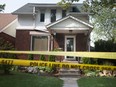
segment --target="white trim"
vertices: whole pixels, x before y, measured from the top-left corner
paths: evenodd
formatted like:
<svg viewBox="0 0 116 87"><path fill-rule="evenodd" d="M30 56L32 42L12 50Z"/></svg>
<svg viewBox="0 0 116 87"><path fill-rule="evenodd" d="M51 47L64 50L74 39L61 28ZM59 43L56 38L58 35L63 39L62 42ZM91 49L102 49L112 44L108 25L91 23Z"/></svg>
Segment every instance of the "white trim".
<svg viewBox="0 0 116 87"><path fill-rule="evenodd" d="M48 51L50 51L50 36L48 36Z"/></svg>
<svg viewBox="0 0 116 87"><path fill-rule="evenodd" d="M69 18L73 18L72 19L77 21L83 24L92 28L94 27L88 23L85 22L79 19L69 15L69 16L66 17L58 20L57 21L47 25L46 27L48 28L56 24L65 20Z"/></svg>
<svg viewBox="0 0 116 87"><path fill-rule="evenodd" d="M16 27L16 30L34 30L34 27Z"/></svg>
<svg viewBox="0 0 116 87"><path fill-rule="evenodd" d="M65 52L67 52L67 45L66 45L66 40L67 40L67 38L69 38L70 37L74 39L74 52L76 51L76 35L67 35L65 36L65 42L64 45L65 47L64 48L65 48ZM65 55L65 59L67 59ZM73 58L75 60L75 57ZM69 58L68 58L69 59ZM72 58L71 59L72 59Z"/></svg>
<svg viewBox="0 0 116 87"><path fill-rule="evenodd" d="M34 35L45 36L50 36L51 34L50 33L38 32L34 31L30 31L30 35Z"/></svg>
<svg viewBox="0 0 116 87"><path fill-rule="evenodd" d="M53 36L51 34L51 52L53 49Z"/></svg>
<svg viewBox="0 0 116 87"><path fill-rule="evenodd" d="M66 28L51 28L49 29L58 30L89 30L89 28L78 28L68 27Z"/></svg>
<svg viewBox="0 0 116 87"><path fill-rule="evenodd" d="M2 32L8 28L10 26L17 21L17 18L14 20L6 26L1 30L0 31L1 32Z"/></svg>

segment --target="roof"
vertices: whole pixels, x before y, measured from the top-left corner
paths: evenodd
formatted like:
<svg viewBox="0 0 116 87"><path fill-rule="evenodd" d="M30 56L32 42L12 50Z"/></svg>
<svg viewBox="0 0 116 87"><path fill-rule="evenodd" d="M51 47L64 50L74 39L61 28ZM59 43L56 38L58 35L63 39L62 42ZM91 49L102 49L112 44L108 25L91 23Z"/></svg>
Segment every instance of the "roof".
<svg viewBox="0 0 116 87"><path fill-rule="evenodd" d="M63 21L69 18L70 18L85 25L91 28L94 28L92 27L94 26L89 23L81 20L73 16L69 15L65 17L54 22L47 25L46 27L48 28Z"/></svg>
<svg viewBox="0 0 116 87"><path fill-rule="evenodd" d="M25 5L13 12L13 14L33 14L33 7L38 8L44 8L42 7L46 8L55 7L61 7L55 3L28 3ZM78 6L79 10L81 9L82 5L83 4L72 4L72 6Z"/></svg>
<svg viewBox="0 0 116 87"><path fill-rule="evenodd" d="M2 29L3 29L16 19L18 17L16 15L8 14L10 13L4 14L6 13L0 13L0 31L2 31Z"/></svg>

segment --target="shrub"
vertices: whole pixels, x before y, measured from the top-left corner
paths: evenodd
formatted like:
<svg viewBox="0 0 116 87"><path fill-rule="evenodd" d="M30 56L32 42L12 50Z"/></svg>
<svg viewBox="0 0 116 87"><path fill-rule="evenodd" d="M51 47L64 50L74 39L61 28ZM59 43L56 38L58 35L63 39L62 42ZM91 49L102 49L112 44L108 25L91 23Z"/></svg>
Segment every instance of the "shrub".
<svg viewBox="0 0 116 87"><path fill-rule="evenodd" d="M54 62L55 62L55 56L51 55L49 55L48 60Z"/></svg>
<svg viewBox="0 0 116 87"><path fill-rule="evenodd" d="M45 61L46 60L44 55L40 55L40 60Z"/></svg>
<svg viewBox="0 0 116 87"><path fill-rule="evenodd" d="M28 57L29 60L33 60L34 59L34 55L33 54L29 54Z"/></svg>
<svg viewBox="0 0 116 87"><path fill-rule="evenodd" d="M0 38L0 50L14 50L14 46L9 42L4 40L3 38ZM4 71L4 74L9 74L11 69L13 66L11 65L2 65L1 63L0 68L0 69ZM14 58L12 59L16 58L16 55L15 54L1 53L0 54L0 58Z"/></svg>
<svg viewBox="0 0 116 87"><path fill-rule="evenodd" d="M87 58L83 57L82 60L83 63L86 64L98 64L98 59Z"/></svg>
<svg viewBox="0 0 116 87"><path fill-rule="evenodd" d="M95 42L95 51L100 52L116 52L116 43L115 43L111 40L106 41L104 40L99 40ZM98 59L98 64L105 64L105 62L108 62L113 64L116 65L116 60L111 59L113 60L107 59Z"/></svg>

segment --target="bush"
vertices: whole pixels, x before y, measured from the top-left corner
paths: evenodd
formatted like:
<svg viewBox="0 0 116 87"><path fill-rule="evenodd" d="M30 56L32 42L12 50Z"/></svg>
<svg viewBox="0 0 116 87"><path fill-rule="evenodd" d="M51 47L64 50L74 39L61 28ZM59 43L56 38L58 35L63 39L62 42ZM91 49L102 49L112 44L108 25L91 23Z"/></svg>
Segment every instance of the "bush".
<svg viewBox="0 0 116 87"><path fill-rule="evenodd" d="M40 60L45 61L46 60L44 55L40 55Z"/></svg>
<svg viewBox="0 0 116 87"><path fill-rule="evenodd" d="M33 54L29 54L28 57L29 60L33 60L34 59L34 55Z"/></svg>
<svg viewBox="0 0 116 87"><path fill-rule="evenodd" d="M98 64L98 59L88 58L84 58L83 56L82 61L84 64Z"/></svg>
<svg viewBox="0 0 116 87"><path fill-rule="evenodd" d="M106 41L104 40L99 40L95 42L95 51L100 52L116 52L116 43L115 43L111 40ZM110 64L116 65L116 60L111 59L113 60L107 59L98 59L98 64L107 64L104 62L112 63Z"/></svg>
<svg viewBox="0 0 116 87"><path fill-rule="evenodd" d="M49 55L48 60L54 62L55 62L55 56L51 55Z"/></svg>
<svg viewBox="0 0 116 87"><path fill-rule="evenodd" d="M114 41L109 40L107 41L103 40L99 40L95 42L95 51L100 52L116 52L116 43L112 42Z"/></svg>
<svg viewBox="0 0 116 87"><path fill-rule="evenodd" d="M14 50L14 47L10 42L6 41L2 38L0 38L0 50ZM4 74L9 74L11 69L13 66L11 65L0 65L0 69L4 71ZM0 54L0 58L14 58L12 59L16 58L16 55L15 54L1 53Z"/></svg>

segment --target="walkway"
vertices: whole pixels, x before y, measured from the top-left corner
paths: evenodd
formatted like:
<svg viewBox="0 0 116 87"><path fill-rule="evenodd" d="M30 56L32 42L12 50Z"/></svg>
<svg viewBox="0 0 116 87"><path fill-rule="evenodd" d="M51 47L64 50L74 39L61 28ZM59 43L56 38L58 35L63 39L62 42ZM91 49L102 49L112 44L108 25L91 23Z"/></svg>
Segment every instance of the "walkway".
<svg viewBox="0 0 116 87"><path fill-rule="evenodd" d="M78 87L78 86L77 82L78 78L59 78L61 79L65 82L64 83L63 87Z"/></svg>

